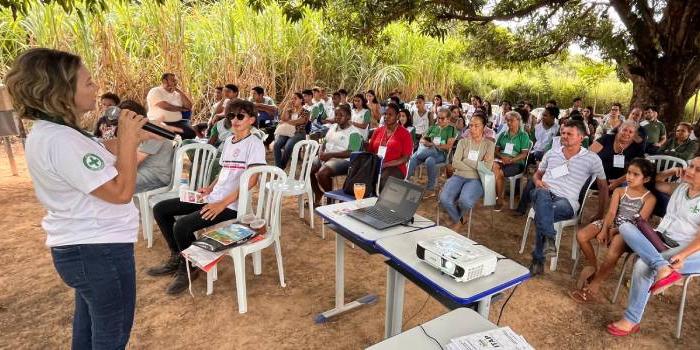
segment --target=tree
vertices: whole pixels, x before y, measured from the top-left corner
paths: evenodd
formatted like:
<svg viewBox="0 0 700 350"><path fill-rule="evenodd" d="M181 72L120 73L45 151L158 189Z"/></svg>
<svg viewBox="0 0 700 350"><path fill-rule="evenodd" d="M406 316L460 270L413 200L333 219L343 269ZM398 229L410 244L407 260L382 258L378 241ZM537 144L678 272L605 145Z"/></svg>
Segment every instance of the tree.
<svg viewBox="0 0 700 350"><path fill-rule="evenodd" d="M496 2L485 0L275 0L285 9L290 19L294 20L302 17L304 8L321 9L334 30L359 38L367 42L381 43L380 31L391 22L406 21L417 23L424 33L435 36L444 36L454 30L460 30L470 44L470 55L479 59L486 58L502 62L519 62L543 59L561 52L571 43L577 43L586 48L597 48L602 54L604 59L615 60L622 75L633 83L633 95L630 106L654 104L660 108L660 115L667 124L674 125L682 119L685 104L700 86L700 0L501 0ZM252 6L262 8L269 0L249 0ZM506 30L498 21L507 21L516 25ZM610 9L621 19L617 22L609 17Z"/></svg>

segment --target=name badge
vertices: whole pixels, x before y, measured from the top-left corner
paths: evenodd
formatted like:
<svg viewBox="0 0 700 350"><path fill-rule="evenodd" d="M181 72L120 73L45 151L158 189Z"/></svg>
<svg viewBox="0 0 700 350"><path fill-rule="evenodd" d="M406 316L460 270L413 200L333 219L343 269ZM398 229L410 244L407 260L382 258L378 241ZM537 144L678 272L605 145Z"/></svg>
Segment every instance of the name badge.
<svg viewBox="0 0 700 350"><path fill-rule="evenodd" d="M385 146L379 146L377 154L380 158L385 158L386 153L387 149L387 147Z"/></svg>
<svg viewBox="0 0 700 350"><path fill-rule="evenodd" d="M436 145L440 145L441 143L441 137L437 136L439 137L433 137L432 142L432 143Z"/></svg>
<svg viewBox="0 0 700 350"><path fill-rule="evenodd" d="M506 143L505 150L504 148L504 153L512 155L514 150L514 144L512 143Z"/></svg>
<svg viewBox="0 0 700 350"><path fill-rule="evenodd" d="M477 150L470 150L468 154L468 159L472 161L478 161L479 153L479 151Z"/></svg>
<svg viewBox="0 0 700 350"><path fill-rule="evenodd" d="M614 167L617 168L624 168L625 166L625 156L621 154L622 155L614 155L613 164Z"/></svg>
<svg viewBox="0 0 700 350"><path fill-rule="evenodd" d="M640 121L640 126L644 127L645 126L649 124L649 121L645 120L641 122Z"/></svg>
<svg viewBox="0 0 700 350"><path fill-rule="evenodd" d="M551 172L552 177L555 178L555 179L569 174L568 168L566 164L564 164L562 165L552 169Z"/></svg>

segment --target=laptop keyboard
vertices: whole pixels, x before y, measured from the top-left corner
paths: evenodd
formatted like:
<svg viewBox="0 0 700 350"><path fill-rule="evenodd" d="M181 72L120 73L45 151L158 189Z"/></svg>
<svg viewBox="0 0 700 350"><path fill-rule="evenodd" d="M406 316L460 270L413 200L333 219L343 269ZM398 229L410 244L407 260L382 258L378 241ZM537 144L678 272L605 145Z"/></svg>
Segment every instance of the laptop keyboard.
<svg viewBox="0 0 700 350"><path fill-rule="evenodd" d="M361 209L365 214L386 224L392 224L401 222L402 220L400 217L389 211L384 211L380 210L375 207L367 207Z"/></svg>

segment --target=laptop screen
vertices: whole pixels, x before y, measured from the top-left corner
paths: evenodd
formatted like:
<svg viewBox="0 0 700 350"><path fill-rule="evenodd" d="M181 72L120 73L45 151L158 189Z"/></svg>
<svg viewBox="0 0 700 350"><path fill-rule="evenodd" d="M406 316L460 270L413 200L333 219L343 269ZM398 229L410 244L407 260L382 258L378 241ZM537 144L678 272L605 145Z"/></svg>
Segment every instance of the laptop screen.
<svg viewBox="0 0 700 350"><path fill-rule="evenodd" d="M412 216L415 212L421 199L423 189L421 186L392 177L389 177L379 197L376 205L390 210L397 213Z"/></svg>

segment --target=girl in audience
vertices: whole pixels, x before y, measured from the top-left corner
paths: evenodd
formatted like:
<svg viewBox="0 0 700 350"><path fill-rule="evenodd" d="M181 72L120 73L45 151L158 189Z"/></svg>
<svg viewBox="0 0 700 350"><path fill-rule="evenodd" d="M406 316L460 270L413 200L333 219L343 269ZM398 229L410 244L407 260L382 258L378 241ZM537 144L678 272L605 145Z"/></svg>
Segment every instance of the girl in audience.
<svg viewBox="0 0 700 350"><path fill-rule="evenodd" d="M443 105L443 99L441 95L435 95L433 99L433 104L431 107L431 116L434 120L431 120L431 125L434 124L436 118L441 108L445 107L447 107Z"/></svg>
<svg viewBox="0 0 700 350"><path fill-rule="evenodd" d="M458 106L461 110L462 106L462 102L460 98L456 95L452 98L451 105L454 106Z"/></svg>
<svg viewBox="0 0 700 350"><path fill-rule="evenodd" d="M415 108L412 113L412 123L415 128L415 140L419 139L428 129L432 122L432 119L430 115L430 111L426 107L425 100L425 96L421 94L416 96Z"/></svg>
<svg viewBox="0 0 700 350"><path fill-rule="evenodd" d="M381 171L380 192L388 177L396 177L401 179L405 178L407 171L407 163L413 151L413 143L410 133L402 126L398 122L398 116L399 108L395 103L390 103L387 107L383 125L377 128L373 133L367 147L368 152L374 153L383 158Z"/></svg>
<svg viewBox="0 0 700 350"><path fill-rule="evenodd" d="M578 280L577 289L570 292L570 296L575 300L582 303L596 302L601 285L614 270L618 260L626 250L626 245L618 229L624 222L634 222L635 217L639 216L647 221L652 213L656 204L656 197L651 193L654 189L656 173L654 164L643 158L636 158L631 160L627 169L626 177L627 187L619 187L614 190L608 212L603 220L594 221L578 232L576 238L586 260L586 264L583 269ZM603 264L597 270L597 260L592 243L593 238L601 244L608 244L608 249Z"/></svg>
<svg viewBox="0 0 700 350"><path fill-rule="evenodd" d="M179 197L158 202L153 209L154 218L160 229L170 250L170 257L162 265L148 269L147 274L151 276L175 276L165 292L174 296L183 292L189 284L186 263L180 252L189 247L195 239L194 232L221 222L236 218L239 192L240 177L247 168L258 165L265 165L265 147L262 140L250 133L257 116L255 106L251 101L235 100L226 108L235 116L232 120L234 133L226 139L220 162L222 169L218 177L210 185L197 190L205 196L205 203L200 204L181 202ZM198 276L200 269L192 269L190 274L193 280ZM253 188L257 183L257 178L252 178L248 188Z"/></svg>
<svg viewBox="0 0 700 350"><path fill-rule="evenodd" d="M487 100L485 100L482 105L482 108L486 115L488 121L492 120L493 115L491 103Z"/></svg>
<svg viewBox="0 0 700 350"><path fill-rule="evenodd" d="M280 129L288 127L291 129L293 126L294 130L288 134L282 133L277 133L274 145L274 156L276 166L282 169L285 169L290 158L295 144L300 141L306 138L307 131L306 127L310 117L310 114L307 109L303 108L304 104L303 95L298 92L293 95L291 108L287 109L280 117L280 125L276 128Z"/></svg>
<svg viewBox="0 0 700 350"><path fill-rule="evenodd" d="M411 116L411 112L407 109L406 110L405 108L400 110L398 116L399 120L399 124L405 128L409 131L414 141L414 145L416 142L416 135L415 128L413 124Z"/></svg>
<svg viewBox="0 0 700 350"><path fill-rule="evenodd" d="M366 105L370 111L372 120L371 121L372 127L376 127L380 123L381 117L381 107L377 99L376 94L374 90L368 90L365 95Z"/></svg>
<svg viewBox="0 0 700 350"><path fill-rule="evenodd" d="M584 121L587 126L589 139L593 139L595 137L595 133L597 129L599 124L594 115L592 106L587 106L580 111L583 117Z"/></svg>
<svg viewBox="0 0 700 350"><path fill-rule="evenodd" d="M368 103L363 94L356 94L353 98L352 103L351 120L351 124L359 130L364 140L367 140L372 113L368 107Z"/></svg>
<svg viewBox="0 0 700 350"><path fill-rule="evenodd" d="M700 157L695 157L690 161L687 169L676 168L676 175L681 177L683 182L674 191L669 202L666 213L657 229L669 249L662 252L658 251L636 226L630 223L624 223L618 228L625 242L639 257L634 266L627 306L623 318L606 326L609 334L616 336L625 336L640 332L640 323L650 294L656 295L682 279L685 274L700 273L700 210L696 209L700 206ZM666 306L663 311L669 311Z"/></svg>
<svg viewBox="0 0 700 350"><path fill-rule="evenodd" d="M599 125L596 131L594 140L596 140L602 136L606 134L610 134L616 128L622 124L622 121L620 117L620 113L621 107L619 103L614 103L610 110L610 113L606 116L607 118L603 123Z"/></svg>
<svg viewBox="0 0 700 350"><path fill-rule="evenodd" d="M482 161L487 169L491 169L493 165L495 145L493 141L484 136L484 131L486 120L483 112L477 110L472 117L469 129L470 137L459 140L453 159L452 165L455 173L447 180L439 196L439 203L447 212L451 221L451 228L458 233L461 228L461 220L465 213L470 210L484 193L478 172L478 163Z"/></svg>

